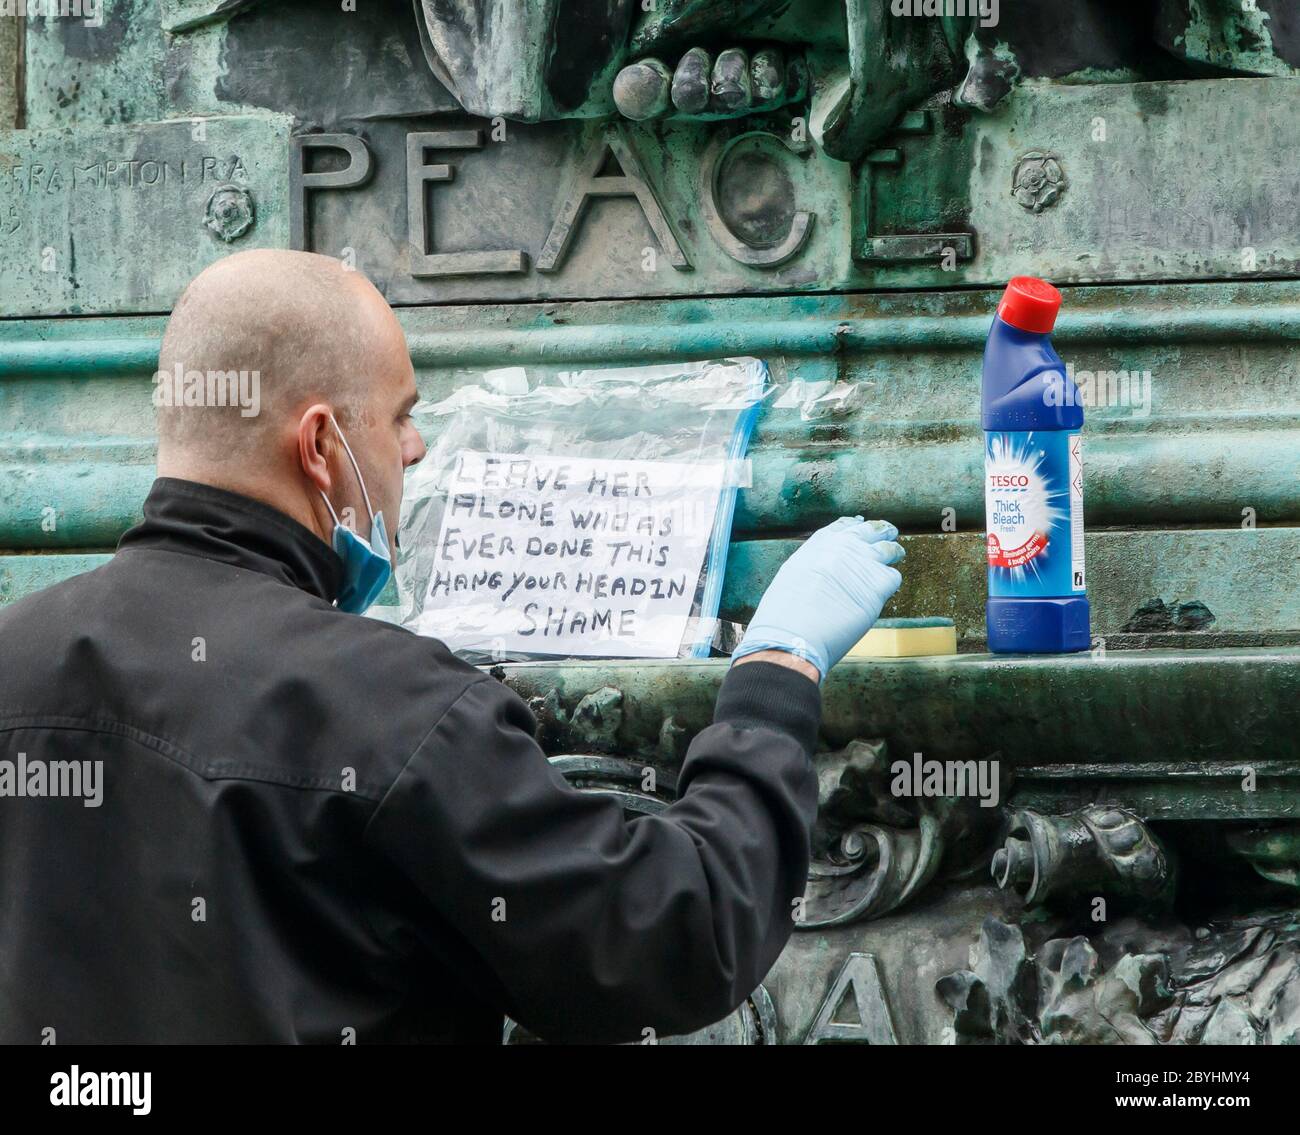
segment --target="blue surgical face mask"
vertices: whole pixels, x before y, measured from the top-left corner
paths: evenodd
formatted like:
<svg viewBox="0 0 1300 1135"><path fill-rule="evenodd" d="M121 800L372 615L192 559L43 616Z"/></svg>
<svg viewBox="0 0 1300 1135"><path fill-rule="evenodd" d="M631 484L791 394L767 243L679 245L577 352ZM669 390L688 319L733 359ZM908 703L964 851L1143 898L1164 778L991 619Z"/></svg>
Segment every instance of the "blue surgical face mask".
<svg viewBox="0 0 1300 1135"><path fill-rule="evenodd" d="M373 511L358 464L338 423L331 414L331 420L338 432L358 480L371 522L369 542L342 523L325 494L320 493L335 523L332 536L332 548L344 563L344 580L336 601L338 609L359 614L364 613L384 589L392 573L389 544L382 513Z"/></svg>

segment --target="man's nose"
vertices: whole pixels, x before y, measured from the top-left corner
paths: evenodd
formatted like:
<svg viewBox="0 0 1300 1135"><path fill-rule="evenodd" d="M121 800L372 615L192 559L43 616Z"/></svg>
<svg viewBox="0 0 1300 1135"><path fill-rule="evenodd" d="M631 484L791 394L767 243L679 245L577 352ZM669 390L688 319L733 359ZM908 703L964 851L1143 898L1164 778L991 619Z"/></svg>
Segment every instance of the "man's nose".
<svg viewBox="0 0 1300 1135"><path fill-rule="evenodd" d="M411 426L408 430L408 435L404 442L403 449L403 468L410 467L423 459L427 452L427 448L418 430Z"/></svg>

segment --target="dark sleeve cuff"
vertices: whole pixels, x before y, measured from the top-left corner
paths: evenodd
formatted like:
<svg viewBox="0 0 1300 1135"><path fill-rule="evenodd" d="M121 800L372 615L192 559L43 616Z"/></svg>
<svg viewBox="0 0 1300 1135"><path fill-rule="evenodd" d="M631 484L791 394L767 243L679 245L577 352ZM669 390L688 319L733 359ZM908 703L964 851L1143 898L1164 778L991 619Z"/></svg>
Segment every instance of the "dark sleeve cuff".
<svg viewBox="0 0 1300 1135"><path fill-rule="evenodd" d="M793 669L769 661L753 661L739 665L733 664L724 679L716 701L713 720L715 724L724 722L740 727L761 727L778 729L794 737L809 755L814 751L821 718L822 706L820 686L805 675Z"/></svg>

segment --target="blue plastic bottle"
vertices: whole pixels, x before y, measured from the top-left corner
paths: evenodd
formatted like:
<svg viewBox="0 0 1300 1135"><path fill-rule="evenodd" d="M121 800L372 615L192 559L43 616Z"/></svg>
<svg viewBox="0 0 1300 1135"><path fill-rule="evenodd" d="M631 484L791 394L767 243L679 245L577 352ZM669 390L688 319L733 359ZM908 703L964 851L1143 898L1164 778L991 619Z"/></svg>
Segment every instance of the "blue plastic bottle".
<svg viewBox="0 0 1300 1135"><path fill-rule="evenodd" d="M1034 277L1016 277L1009 282L987 338L982 377L982 426L985 432L985 482L988 572L987 626L989 651L1004 653L1054 653L1084 650L1090 646L1089 608L1086 593L1083 533L1082 398L1049 340L1062 297L1052 285Z"/></svg>

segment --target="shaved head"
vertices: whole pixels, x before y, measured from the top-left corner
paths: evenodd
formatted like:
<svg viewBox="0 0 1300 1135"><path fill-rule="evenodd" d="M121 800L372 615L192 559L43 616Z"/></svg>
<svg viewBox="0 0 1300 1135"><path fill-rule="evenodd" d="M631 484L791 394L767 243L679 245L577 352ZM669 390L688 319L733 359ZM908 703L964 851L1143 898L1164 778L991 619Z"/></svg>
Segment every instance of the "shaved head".
<svg viewBox="0 0 1300 1135"><path fill-rule="evenodd" d="M164 335L159 364L160 381L170 383L172 397L158 398L160 447L183 451L190 460L208 457L224 461L234 454L251 458L262 448L265 432L296 407L318 400L333 404L343 426L363 413L367 381L391 332L392 314L369 280L329 256L281 250L253 250L219 260L191 281L173 311ZM190 376L191 400L173 397L186 389L186 376ZM196 382L201 374L202 399Z"/></svg>
<svg viewBox="0 0 1300 1135"><path fill-rule="evenodd" d="M376 288L360 273L327 256L288 250L250 250L216 261L190 283L173 309L163 338L153 398L158 411L158 474L215 485L271 503L327 538L333 524L318 498L324 493L338 511L365 518L364 497L355 470L341 465L343 432L353 449L370 495L389 513L389 533L396 531L403 468L425 452L409 415L416 398L414 375L401 324Z"/></svg>

